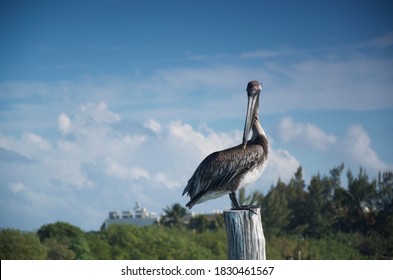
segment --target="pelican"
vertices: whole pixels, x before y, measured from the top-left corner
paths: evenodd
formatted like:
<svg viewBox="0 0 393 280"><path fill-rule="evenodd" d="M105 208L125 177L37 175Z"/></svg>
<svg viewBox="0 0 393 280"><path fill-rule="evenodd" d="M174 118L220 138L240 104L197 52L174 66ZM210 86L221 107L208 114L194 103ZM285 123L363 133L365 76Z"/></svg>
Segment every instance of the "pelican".
<svg viewBox="0 0 393 280"><path fill-rule="evenodd" d="M185 205L190 209L195 205L228 194L235 208L233 209L250 209L250 206L240 206L236 198L236 191L249 185L256 181L261 175L267 164L269 157L269 144L268 139L259 121L258 113L259 109L259 97L262 90L262 85L257 81L250 81L247 86L246 90L248 98L247 110L242 144L220 151L215 152L207 156L199 165L190 179L182 194L183 195L187 194L191 200ZM252 128L252 135L249 141L248 138Z"/></svg>

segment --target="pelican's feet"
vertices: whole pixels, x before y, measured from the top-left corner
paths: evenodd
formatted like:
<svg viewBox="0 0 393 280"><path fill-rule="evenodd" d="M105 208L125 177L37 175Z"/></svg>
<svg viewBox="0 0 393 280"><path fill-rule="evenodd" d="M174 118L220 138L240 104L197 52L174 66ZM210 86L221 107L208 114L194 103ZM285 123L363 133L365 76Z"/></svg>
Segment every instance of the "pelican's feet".
<svg viewBox="0 0 393 280"><path fill-rule="evenodd" d="M250 205L241 205L240 207L235 207L230 209L233 210L248 210L256 215L258 214L253 210L259 208L260 208L260 206Z"/></svg>

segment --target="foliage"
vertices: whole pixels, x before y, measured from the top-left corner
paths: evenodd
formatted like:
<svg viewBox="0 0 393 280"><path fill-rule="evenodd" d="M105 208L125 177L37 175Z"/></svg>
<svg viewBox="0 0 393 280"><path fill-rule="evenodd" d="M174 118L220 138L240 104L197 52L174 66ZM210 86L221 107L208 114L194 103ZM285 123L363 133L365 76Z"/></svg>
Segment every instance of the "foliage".
<svg viewBox="0 0 393 280"><path fill-rule="evenodd" d="M83 231L77 227L67 223L63 222L55 222L57 223L44 225L37 231L37 234L41 241L45 241L47 239L54 238L59 241L66 241L70 239L73 239L81 237L85 234L84 233Z"/></svg>
<svg viewBox="0 0 393 280"><path fill-rule="evenodd" d="M38 260L46 258L46 250L45 246L41 244L39 239L36 234L28 232L22 232L18 230L10 229L5 229L0 231L0 259L4 260L8 259L11 260L15 260L34 259Z"/></svg>
<svg viewBox="0 0 393 280"><path fill-rule="evenodd" d="M179 227L183 225L184 224L184 220L188 214L187 209L183 207L178 203L177 203L170 207L166 207L164 210L164 215L161 220L161 222L164 226L175 227Z"/></svg>
<svg viewBox="0 0 393 280"><path fill-rule="evenodd" d="M393 171L387 171L379 174L377 179L371 179L362 167L355 176L350 169L346 172L347 186L342 186L341 179L344 168L342 164L331 169L328 175L315 174L308 185L304 182L302 167L298 169L288 184L279 179L266 195L256 191L248 196L243 189L239 193L239 202L243 205L261 205L261 212L267 245L267 259L393 259ZM158 225L139 227L128 225L112 225L107 229L96 232L85 232L77 227L64 222L43 225L36 233L7 229L0 230L0 259L171 259L226 259L227 248L223 216L218 214L191 216L187 209L177 203L164 209L165 214Z"/></svg>
<svg viewBox="0 0 393 280"><path fill-rule="evenodd" d="M212 232L200 233L194 233L188 230L170 227L164 227L159 225L155 225L144 227L139 227L128 225L111 225L108 229L101 233L105 236L110 246L110 259L154 259L158 260L165 259L213 259L226 257L226 248L224 243L216 239L219 234L212 234ZM223 230L220 235L223 235Z"/></svg>
<svg viewBox="0 0 393 280"><path fill-rule="evenodd" d="M298 240L304 240L304 244L307 244L307 254L303 258L320 259L359 259L363 258L382 259L393 259L393 172L387 171L379 174L378 180L370 180L365 170L361 168L356 177L349 169L347 173L347 188L341 185L341 175L345 166L342 164L330 170L329 176L322 176L318 174L312 177L310 183L306 189L302 176L301 167L295 174L290 183L286 184L279 180L260 203L262 207L264 227L268 242L272 242L277 238L285 236L284 240L279 240L280 245L272 244L276 248L280 248L280 254L273 250L271 253L273 258L289 258L288 254L292 251L292 247L301 246L291 243L288 234L295 234ZM344 241L342 236L348 236ZM296 254L292 255L296 258Z"/></svg>
<svg viewBox="0 0 393 280"><path fill-rule="evenodd" d="M85 237L85 233L77 227L64 222L58 222L42 226L37 232L37 234L42 243L46 245L48 252L48 258L53 259L90 259L90 249L87 241Z"/></svg>

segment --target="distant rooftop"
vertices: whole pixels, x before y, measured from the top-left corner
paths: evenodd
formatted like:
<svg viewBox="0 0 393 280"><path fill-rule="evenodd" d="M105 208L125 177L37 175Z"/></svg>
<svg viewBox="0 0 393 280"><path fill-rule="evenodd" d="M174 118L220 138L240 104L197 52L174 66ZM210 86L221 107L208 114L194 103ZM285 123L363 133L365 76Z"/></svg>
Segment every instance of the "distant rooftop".
<svg viewBox="0 0 393 280"><path fill-rule="evenodd" d="M125 210L121 212L113 211L109 212L109 217L106 219L100 229L107 229L110 225L115 224L127 224L139 226L145 226L157 223L158 219L156 213L152 212L148 212L146 208L141 207L139 202L136 202L134 209L134 214L129 210Z"/></svg>

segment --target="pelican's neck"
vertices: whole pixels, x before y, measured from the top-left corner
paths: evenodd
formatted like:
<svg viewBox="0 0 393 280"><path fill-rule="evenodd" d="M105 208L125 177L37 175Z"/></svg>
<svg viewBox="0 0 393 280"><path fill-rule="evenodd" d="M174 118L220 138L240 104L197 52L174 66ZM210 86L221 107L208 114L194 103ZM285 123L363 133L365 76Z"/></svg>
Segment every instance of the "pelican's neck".
<svg viewBox="0 0 393 280"><path fill-rule="evenodd" d="M259 119L258 112L256 112L254 116L252 128L252 135L250 141L256 144L260 144L264 146L267 146L268 142L268 139L266 134L259 121Z"/></svg>

